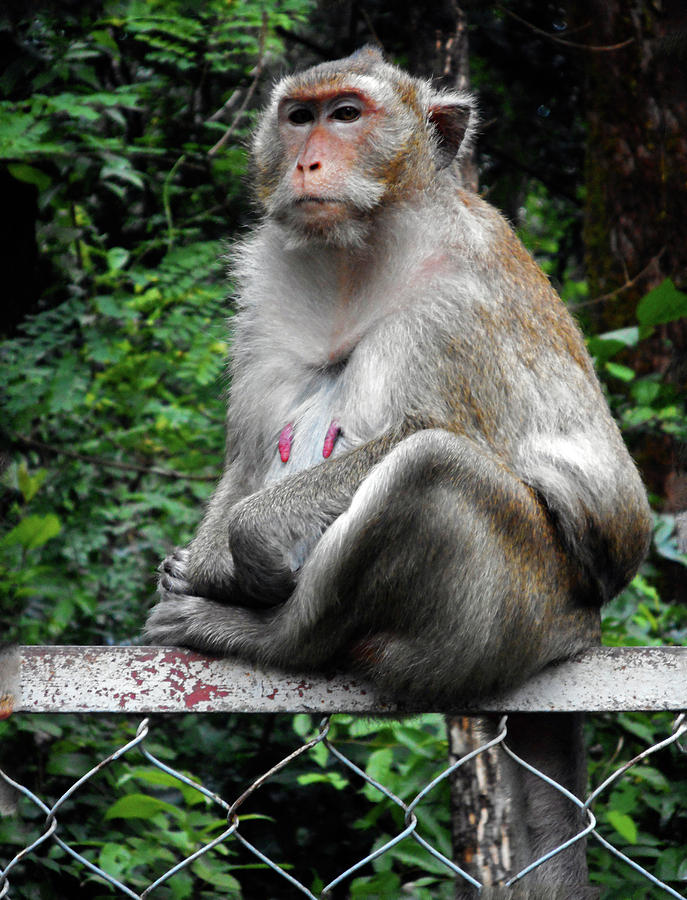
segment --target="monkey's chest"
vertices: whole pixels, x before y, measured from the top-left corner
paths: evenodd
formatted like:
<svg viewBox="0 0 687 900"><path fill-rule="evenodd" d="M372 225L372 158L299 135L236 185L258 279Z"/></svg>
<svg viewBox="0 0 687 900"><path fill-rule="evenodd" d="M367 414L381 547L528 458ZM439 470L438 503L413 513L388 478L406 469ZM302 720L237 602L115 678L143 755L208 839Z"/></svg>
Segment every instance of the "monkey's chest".
<svg viewBox="0 0 687 900"><path fill-rule="evenodd" d="M304 384L286 382L275 386L275 403L269 403L272 421L265 424L270 437L269 465L264 483L274 482L294 472L309 468L339 454L352 446L352 435L347 425L350 402L350 386L344 376L343 365L304 380Z"/></svg>

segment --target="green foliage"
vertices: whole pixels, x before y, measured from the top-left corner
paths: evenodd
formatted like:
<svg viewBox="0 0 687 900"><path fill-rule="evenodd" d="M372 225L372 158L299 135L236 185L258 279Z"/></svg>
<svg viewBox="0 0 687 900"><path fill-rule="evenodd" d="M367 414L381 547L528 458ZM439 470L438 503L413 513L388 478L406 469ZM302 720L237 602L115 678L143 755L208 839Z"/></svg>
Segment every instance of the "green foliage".
<svg viewBox="0 0 687 900"><path fill-rule="evenodd" d="M680 749L673 746L653 758L642 761L600 797L595 809L600 818L600 832L618 849L679 890L687 873L684 861L687 842L687 814L684 801L687 789ZM588 344L604 378L612 408L626 436L637 440L638 434L657 438L663 433L687 439L687 407L684 399L658 372L639 376L628 366L611 360L650 335L655 325L679 319L687 309L687 298L668 280L641 299L636 312L639 325L591 338ZM687 568L687 555L677 550L674 515L656 513L651 556L628 588L604 609L603 640L606 645L684 645L687 641L687 606L661 598L657 586L661 559ZM589 740L591 748L590 775L591 785L598 785L624 760L629 759L666 737L671 731L671 716L636 713L610 717L595 717ZM647 895L647 880L595 843L590 844L590 863L593 880L603 886L604 900L643 900Z"/></svg>
<svg viewBox="0 0 687 900"><path fill-rule="evenodd" d="M590 338L589 347L606 379L610 392L610 399L615 415L626 434L636 440L639 434L658 436L663 433L682 441L687 441L687 408L684 397L676 386L658 372L652 372L638 376L628 364L612 360L628 347L635 347L651 335L656 325L678 320L687 314L687 295L677 290L669 278L642 298L637 308L638 325Z"/></svg>
<svg viewBox="0 0 687 900"><path fill-rule="evenodd" d="M684 776L683 751L673 746L640 762L601 795L594 808L602 835L619 850L680 891L687 870L684 863L684 836L687 831L687 811L684 803L687 781ZM672 717L668 714L648 716L640 713L628 713L617 716L596 716L590 731L590 780L594 786L602 783L623 760L630 759L670 734ZM643 900L650 895L647 880L593 841L589 848L592 879L603 887L603 897L609 900Z"/></svg>
<svg viewBox="0 0 687 900"><path fill-rule="evenodd" d="M643 327L642 335L647 336L655 325L676 321L682 317L687 317L687 294L678 290L670 279L667 279L644 296L637 307L637 319Z"/></svg>
<svg viewBox="0 0 687 900"><path fill-rule="evenodd" d="M29 452L8 466L1 479L8 495L7 533L0 541L0 580L6 586L0 606L8 620L19 606L27 612L13 624L14 638L24 643L119 641L138 632L140 611L152 589L152 573L162 548L189 536L202 500L209 495L220 462L222 445L221 381L227 349L224 319L226 291L218 262L220 246L212 242L194 244L169 252L153 271L137 265L125 270L119 266L121 257L110 255L117 266L97 276L98 294L87 300L71 300L28 323L25 334L5 343L2 350L7 398L5 408L13 429L12 437ZM33 469L39 457L45 465Z"/></svg>
<svg viewBox="0 0 687 900"><path fill-rule="evenodd" d="M126 643L136 638L153 591L155 566L170 546L189 540L220 469L223 440L227 297L221 261L223 244L246 215L243 146L253 113L233 121L262 50L275 67L283 54L281 31L305 20L309 0L211 0L203 4L173 0L105 0L58 17L47 8L13 25L0 18L0 32L11 50L0 76L0 166L37 196L36 237L47 272L40 311L0 345L3 380L1 435L10 460L0 479L0 609L4 639L28 643ZM126 757L85 784L59 814L69 843L137 890L227 826L221 811L196 792L136 758ZM320 745L261 789L259 807L266 815L241 817L251 841L311 874L313 891L341 866L341 852L351 863L399 833L404 824L400 809L341 766ZM175 767L193 772L230 799L287 752L313 729L309 717L234 718L176 718L157 725L148 749ZM675 884L685 877L685 782L675 749L638 766L597 803L601 826L610 840ZM625 355L657 325L687 314L685 297L668 281L641 300L636 325L588 340L613 408L626 436L687 436L685 401L658 372L636 374ZM132 738L132 724L115 719L21 715L0 724L0 750L12 775L54 800L95 763ZM407 802L442 770L447 751L443 720L432 715L405 722L369 722L341 715L332 728L336 744L362 768ZM687 563L675 544L672 518L657 515L652 556L632 585L609 606L603 625L606 644L683 644L687 636L687 609L660 596L660 565ZM526 224L522 236L571 305L589 300L574 247L578 210L532 181L523 195ZM351 880L350 897L452 897L448 872L411 839L406 839ZM269 896L275 882L231 843L202 857L156 892L161 898L244 896ZM637 714L596 719L589 729L594 785L618 764L667 734L669 720ZM35 864L27 860L14 878L25 896L98 898L112 895L57 847ZM448 786L444 780L418 805L419 833L450 857ZM646 883L599 847L593 851L595 878L617 900L646 896ZM20 816L0 819L0 845L15 853L43 832L43 814L22 800ZM232 123L234 135L220 153L207 154Z"/></svg>
<svg viewBox="0 0 687 900"><path fill-rule="evenodd" d="M249 86L262 44L274 63L283 50L275 28L289 29L306 14L308 2L211 2L203 4L154 2L105 2L55 19L47 10L13 25L0 18L1 34L12 50L0 75L0 163L13 179L33 186L38 199L37 240L48 275L40 312L0 345L2 371L2 439L11 456L0 477L0 614L4 639L28 643L126 643L137 637L153 593L155 566L170 547L189 539L221 466L228 308L222 244L243 214L241 180L245 157L242 145L252 116L215 115L237 90L239 102ZM86 783L60 813L60 825L71 844L111 873L140 888L227 826L221 811L160 780L158 771L121 762ZM118 720L16 716L0 724L3 768L54 800L94 763L131 738L131 726ZM251 764L260 765L260 723L236 722L228 749L226 728L216 729L207 718L192 718L185 730L166 722L156 754L180 766L197 763L200 745L223 771L217 786L235 796ZM24 862L12 881L25 897L111 896L101 883L55 846L37 862ZM218 847L156 892L163 898L238 896L239 884L229 850ZM19 817L0 818L3 862L42 833L43 814L23 800ZM234 124L234 138L212 158L206 151ZM286 724L275 729L276 745L293 739Z"/></svg>
<svg viewBox="0 0 687 900"><path fill-rule="evenodd" d="M440 715L426 714L403 722L362 720L356 717L340 715L334 718L329 736L334 745L369 776L406 803L410 803L419 792L445 769L448 753L445 720ZM409 896L417 899L453 897L454 885L448 869L409 836L372 862L373 874L355 877L350 885L351 897L380 897ZM322 769L319 780L328 782L335 789L355 789L365 800L363 813L351 826L375 837L370 852L383 846L405 828L403 810L371 785L349 772L320 743L311 752L312 760ZM414 810L418 820L417 833L451 859L448 780L442 780ZM311 737L313 729L309 716L302 715L294 718L294 729L304 739ZM299 784L311 784L314 780L311 773L298 778Z"/></svg>

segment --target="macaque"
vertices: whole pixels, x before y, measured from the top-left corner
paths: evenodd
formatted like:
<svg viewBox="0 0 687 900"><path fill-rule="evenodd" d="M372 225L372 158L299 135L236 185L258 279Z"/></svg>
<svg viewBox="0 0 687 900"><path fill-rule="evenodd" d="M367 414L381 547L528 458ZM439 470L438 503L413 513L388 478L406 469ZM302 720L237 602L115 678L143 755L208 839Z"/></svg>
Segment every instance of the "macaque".
<svg viewBox="0 0 687 900"><path fill-rule="evenodd" d="M192 542L162 562L157 602L144 632L149 643L184 646L288 669L358 668L387 694L437 708L512 687L552 661L568 657L599 641L599 608L631 580L647 548L651 522L643 486L609 412L579 330L544 275L498 212L460 184L460 158L475 133L475 101L465 93L436 89L387 63L377 49L365 48L346 59L322 64L279 81L256 129L250 171L264 220L235 250L233 266L238 292L224 473Z"/></svg>
<svg viewBox="0 0 687 900"><path fill-rule="evenodd" d="M440 91L386 63L377 49L365 48L346 59L317 66L279 81L254 137L250 170L264 221L234 252L233 274L238 287L224 473L191 544L172 553L160 566L159 601L150 614L144 635L151 644L179 645L297 671L353 666L371 678L383 693L427 709L460 708L462 702L514 686L547 664L570 656L599 641L600 606L628 584L648 547L650 519L644 488L609 412L579 330L543 274L498 212L460 184L460 159L475 134L475 101L464 92ZM579 832L583 821L575 805L534 776L517 769L506 775L514 805L513 872ZM509 745L579 796L585 787L580 724L575 716L510 717ZM587 886L583 842L577 842L526 877L513 894L506 888L484 888L492 896L577 900L595 895Z"/></svg>

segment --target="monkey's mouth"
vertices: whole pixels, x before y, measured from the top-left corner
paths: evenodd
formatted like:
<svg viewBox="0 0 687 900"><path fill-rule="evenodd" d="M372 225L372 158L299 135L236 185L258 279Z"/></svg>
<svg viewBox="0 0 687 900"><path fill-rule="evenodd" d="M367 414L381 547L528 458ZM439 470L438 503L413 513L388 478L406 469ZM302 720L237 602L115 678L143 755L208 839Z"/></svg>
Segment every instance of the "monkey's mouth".
<svg viewBox="0 0 687 900"><path fill-rule="evenodd" d="M296 199L296 203L299 205L314 203L312 204L339 204L345 202L337 198L324 196L323 197L307 195Z"/></svg>

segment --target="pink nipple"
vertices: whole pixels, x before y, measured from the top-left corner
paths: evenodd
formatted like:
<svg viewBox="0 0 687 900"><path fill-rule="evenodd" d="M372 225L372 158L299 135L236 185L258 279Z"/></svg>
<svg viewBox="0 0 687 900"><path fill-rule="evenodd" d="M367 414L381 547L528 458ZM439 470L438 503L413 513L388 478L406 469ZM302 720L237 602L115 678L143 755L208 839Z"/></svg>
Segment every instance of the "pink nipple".
<svg viewBox="0 0 687 900"><path fill-rule="evenodd" d="M337 420L332 420L326 433L322 454L325 459L330 456L334 448L335 443L341 431L341 428Z"/></svg>
<svg viewBox="0 0 687 900"><path fill-rule="evenodd" d="M280 457L282 462L286 463L289 458L293 439L294 429L292 423L288 423L283 429L279 438L278 445Z"/></svg>

